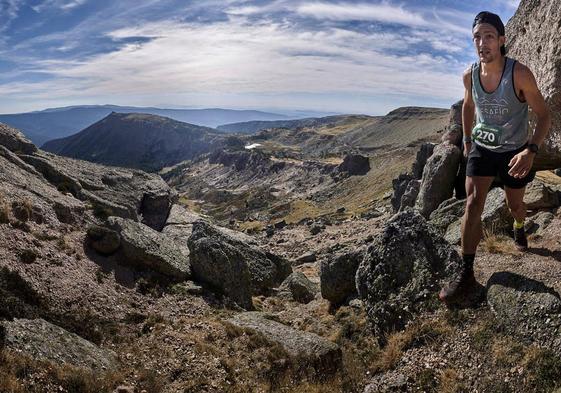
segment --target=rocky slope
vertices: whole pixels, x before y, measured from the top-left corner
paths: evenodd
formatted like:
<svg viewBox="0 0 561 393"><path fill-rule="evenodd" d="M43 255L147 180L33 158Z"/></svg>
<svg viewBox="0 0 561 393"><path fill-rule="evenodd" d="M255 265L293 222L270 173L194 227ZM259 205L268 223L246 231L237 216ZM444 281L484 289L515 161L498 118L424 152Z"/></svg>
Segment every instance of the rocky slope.
<svg viewBox="0 0 561 393"><path fill-rule="evenodd" d="M0 131L0 200L0 390L19 392L272 392L486 391L548 392L560 386L561 360L553 349L558 347L560 273L557 264L560 178L548 171L539 175L540 185L532 194L530 223L535 233L529 253L515 253L501 232L488 233L476 264L478 280L488 288L485 301L461 310L448 310L436 304L436 290L452 273L459 257L443 236L462 213L452 200L436 209L439 219L428 219L406 208L392 219L389 194L392 177L404 171L422 172L436 149L427 151L423 140L368 157L348 155L334 162L280 158L266 152L234 148L209 154L175 167L165 175L175 191L154 174L120 168L112 168L42 152L8 126ZM235 230L213 224L214 218L187 210L184 205L202 208ZM444 136L434 130L433 140L449 138L455 122L451 121ZM230 213L244 191L256 198L241 198L240 212ZM261 200L260 184L269 191L271 200ZM504 200L497 200L496 214L505 214Z"/></svg>
<svg viewBox="0 0 561 393"><path fill-rule="evenodd" d="M315 386L357 386L364 377L361 372L348 377L344 371L349 357L358 360L355 350L348 351L329 337L350 318L342 315L338 321L324 311L325 303L317 298L317 284L312 283L302 274L292 275L292 255L285 253L286 258L267 247L266 239L255 238L210 224L208 219L186 211L174 203L176 194L157 176L134 170L106 167L91 163L52 155L39 150L14 129L1 125L0 131L0 332L0 391L21 392L102 392L123 391L175 392L180 391L263 391L286 385L298 390L311 389ZM319 325L306 328L303 307L327 319ZM296 313L271 320L271 315L283 303ZM237 316L239 306L263 312ZM227 257L236 268L228 272L220 262Z"/></svg>
<svg viewBox="0 0 561 393"><path fill-rule="evenodd" d="M224 135L212 129L193 125L158 116L145 114L122 114L114 112L105 118L76 134L69 137L50 141L43 146L44 150L64 156L110 165L141 169L149 171L154 171L212 150L221 146L224 141Z"/></svg>

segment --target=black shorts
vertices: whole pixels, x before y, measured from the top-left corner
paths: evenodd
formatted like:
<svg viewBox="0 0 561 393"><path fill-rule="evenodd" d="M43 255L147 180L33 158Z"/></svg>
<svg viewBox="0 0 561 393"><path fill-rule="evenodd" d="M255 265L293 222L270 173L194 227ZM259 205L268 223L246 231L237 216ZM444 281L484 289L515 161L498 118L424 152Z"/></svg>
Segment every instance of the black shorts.
<svg viewBox="0 0 561 393"><path fill-rule="evenodd" d="M511 159L517 154L525 149L526 145L514 151L497 153L473 143L468 158L466 172L466 176L470 177L479 176L484 176L499 177L500 181L508 188L519 189L524 187L534 179L535 175L535 171L531 171L528 175L523 178L514 178L507 173L511 169L508 165Z"/></svg>

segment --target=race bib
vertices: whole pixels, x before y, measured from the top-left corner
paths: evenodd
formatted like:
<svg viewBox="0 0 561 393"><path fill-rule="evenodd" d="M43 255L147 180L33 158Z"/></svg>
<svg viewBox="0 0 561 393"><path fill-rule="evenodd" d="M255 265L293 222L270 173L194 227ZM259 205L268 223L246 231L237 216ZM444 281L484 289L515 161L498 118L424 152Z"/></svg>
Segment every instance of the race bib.
<svg viewBox="0 0 561 393"><path fill-rule="evenodd" d="M502 138L502 128L498 126L493 126L481 123L478 123L474 128L472 134L472 138L480 143L484 145L495 147L500 145Z"/></svg>

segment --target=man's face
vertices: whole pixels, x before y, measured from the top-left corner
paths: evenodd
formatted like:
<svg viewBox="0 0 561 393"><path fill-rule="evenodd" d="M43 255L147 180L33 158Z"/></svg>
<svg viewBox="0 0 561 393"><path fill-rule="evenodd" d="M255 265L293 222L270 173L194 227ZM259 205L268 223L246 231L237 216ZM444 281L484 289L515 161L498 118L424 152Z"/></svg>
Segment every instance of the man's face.
<svg viewBox="0 0 561 393"><path fill-rule="evenodd" d="M491 25L486 23L482 23L475 26L473 30L473 40L478 57L482 63L489 63L501 56L500 47L505 44L505 36L499 36L497 29Z"/></svg>

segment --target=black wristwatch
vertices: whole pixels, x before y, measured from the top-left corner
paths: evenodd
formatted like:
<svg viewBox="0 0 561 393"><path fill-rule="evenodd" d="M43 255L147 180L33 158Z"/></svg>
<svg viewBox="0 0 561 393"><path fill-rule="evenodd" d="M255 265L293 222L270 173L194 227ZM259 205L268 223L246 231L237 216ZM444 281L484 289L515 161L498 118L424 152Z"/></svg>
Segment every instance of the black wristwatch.
<svg viewBox="0 0 561 393"><path fill-rule="evenodd" d="M527 148L528 148L530 152L537 154L539 150L539 146L536 144L535 144L531 143L533 144L528 144Z"/></svg>

